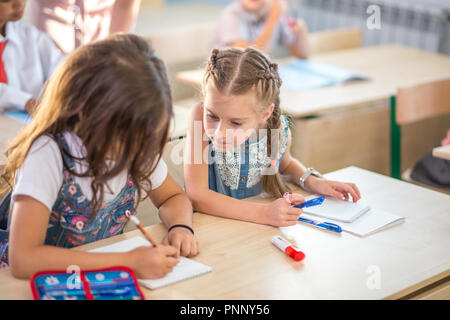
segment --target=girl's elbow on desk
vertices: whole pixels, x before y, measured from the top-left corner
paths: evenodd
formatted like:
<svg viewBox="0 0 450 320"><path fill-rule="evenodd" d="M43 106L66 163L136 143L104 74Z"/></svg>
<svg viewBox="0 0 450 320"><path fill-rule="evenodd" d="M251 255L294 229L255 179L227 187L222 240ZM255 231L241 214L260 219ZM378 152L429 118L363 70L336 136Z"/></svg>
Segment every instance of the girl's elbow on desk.
<svg viewBox="0 0 450 320"><path fill-rule="evenodd" d="M9 264L11 273L15 278L22 279L27 279L40 270L34 270L33 265L33 261L37 261L35 260L40 258L39 257L35 257L32 252L37 250L30 250L30 252L25 252L13 250L12 251L10 247L9 256Z"/></svg>

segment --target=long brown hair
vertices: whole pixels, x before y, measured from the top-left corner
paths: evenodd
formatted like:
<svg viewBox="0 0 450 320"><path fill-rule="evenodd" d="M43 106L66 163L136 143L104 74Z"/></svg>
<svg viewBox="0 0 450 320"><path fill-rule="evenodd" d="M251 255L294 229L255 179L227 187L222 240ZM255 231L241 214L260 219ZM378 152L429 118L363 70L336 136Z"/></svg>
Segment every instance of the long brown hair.
<svg viewBox="0 0 450 320"><path fill-rule="evenodd" d="M203 82L203 88L205 89L208 81L212 81L216 89L220 92L227 95L239 95L254 90L257 98L261 106L257 111L262 113L267 110L271 104L274 104L274 110L266 123L267 127L267 148L269 157L273 154L278 154L278 150L272 147L272 129L279 129L281 125L280 95L280 89L282 82L278 72L278 65L272 62L259 50L252 48L241 49L237 48L228 48L220 50L213 49L207 64ZM262 184L264 191L276 197L281 196L290 189L282 182L279 173L262 176Z"/></svg>
<svg viewBox="0 0 450 320"><path fill-rule="evenodd" d="M167 139L170 118L172 114L172 100L164 64L155 54L150 45L143 39L135 35L127 34L119 34L97 42L81 47L69 56L55 72L46 87L31 123L26 126L10 145L6 153L7 161L2 177L7 183L5 190L14 183L16 169L21 167L33 142L42 135L54 136L68 131L78 136L86 149L86 156L82 159L69 155L77 160L87 161L87 172L76 173L64 163L64 167L77 177L93 177L91 185L93 197L90 203L93 209L92 217L102 205L105 183L124 170L128 171L137 188L138 203L142 198L142 184L147 181L158 163ZM56 139L61 151L67 153Z"/></svg>

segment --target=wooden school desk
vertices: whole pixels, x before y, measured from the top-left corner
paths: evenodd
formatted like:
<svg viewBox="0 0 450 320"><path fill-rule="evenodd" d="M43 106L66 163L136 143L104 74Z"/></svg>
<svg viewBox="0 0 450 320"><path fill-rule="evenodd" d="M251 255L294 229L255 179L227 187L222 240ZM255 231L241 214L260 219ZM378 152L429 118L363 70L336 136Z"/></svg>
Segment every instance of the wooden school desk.
<svg viewBox="0 0 450 320"><path fill-rule="evenodd" d="M299 246L306 254L306 259L299 263L293 261L271 243L271 236L282 234L278 228L216 217L199 213L194 215L194 229L200 241L201 253L193 259L213 267L211 273L152 291L143 288L146 299L162 299L367 299L430 298L449 298L450 290L448 279L450 274L450 197L443 194L354 167L350 167L327 174L329 178L355 182L360 188L363 200L372 206L406 217L406 221L361 239L348 233L338 235L301 224L302 233ZM0 271L0 299L32 299L28 281L14 279L7 268ZM135 236L141 236L140 231L134 231L77 248L77 250L86 250L106 245ZM160 223L146 228L157 241L161 241L166 231ZM268 202L257 196L253 201Z"/></svg>
<svg viewBox="0 0 450 320"><path fill-rule="evenodd" d="M335 51L312 55L311 60L330 64L348 69L370 78L370 81L354 82L345 84L302 91L294 91L281 87L281 105L283 112L294 117L294 125L292 154L306 165L314 167L320 171L329 172L350 165L355 165L380 173L390 175L390 108L389 99L402 86L444 77L450 77L450 56L433 53L398 45L384 45ZM402 129L402 170L409 168L436 143L431 142L444 136L448 128L450 116L439 119L432 119L416 125ZM178 73L177 79L197 87L201 85L203 73L202 69ZM276 61L281 64L289 63L293 58L287 58ZM428 141L429 145L417 142Z"/></svg>

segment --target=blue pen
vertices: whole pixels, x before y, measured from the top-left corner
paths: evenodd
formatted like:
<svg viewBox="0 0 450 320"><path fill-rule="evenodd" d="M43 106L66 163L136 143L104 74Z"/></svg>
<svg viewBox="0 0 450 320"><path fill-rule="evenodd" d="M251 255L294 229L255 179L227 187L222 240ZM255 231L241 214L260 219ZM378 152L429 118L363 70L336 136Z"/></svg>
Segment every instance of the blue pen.
<svg viewBox="0 0 450 320"><path fill-rule="evenodd" d="M298 221L307 223L317 227L321 228L338 233L341 233L342 231L341 227L339 225L327 222L320 223L313 220L308 219L300 217ZM325 196L322 196L318 197L300 204L292 207L301 208L305 208L314 206L322 204L325 198Z"/></svg>
<svg viewBox="0 0 450 320"><path fill-rule="evenodd" d="M298 221L307 223L317 227L321 228L338 233L341 233L342 231L341 227L339 225L327 222L316 222L316 221L300 217L298 220Z"/></svg>
<svg viewBox="0 0 450 320"><path fill-rule="evenodd" d="M300 208L304 208L318 205L322 204L325 198L325 196L321 196L316 198L315 198L308 201L302 203L298 205L293 206L293 207Z"/></svg>

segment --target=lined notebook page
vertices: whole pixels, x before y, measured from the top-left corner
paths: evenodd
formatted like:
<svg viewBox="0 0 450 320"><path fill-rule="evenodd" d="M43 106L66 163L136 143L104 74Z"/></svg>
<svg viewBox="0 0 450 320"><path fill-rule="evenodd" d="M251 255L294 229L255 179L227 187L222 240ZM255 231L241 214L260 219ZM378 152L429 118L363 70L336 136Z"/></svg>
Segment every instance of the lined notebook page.
<svg viewBox="0 0 450 320"><path fill-rule="evenodd" d="M155 289L205 274L211 272L212 268L208 266L187 258L185 257L180 257L179 262L173 269L171 272L167 273L164 277L157 279L139 279L140 284L150 289ZM149 242L143 238L139 237L135 237L125 240L106 246L94 249L89 251L90 252L103 253L110 252L126 252L142 246L152 246Z"/></svg>

